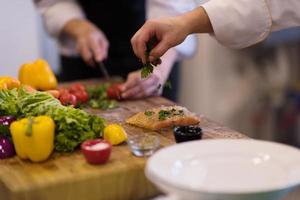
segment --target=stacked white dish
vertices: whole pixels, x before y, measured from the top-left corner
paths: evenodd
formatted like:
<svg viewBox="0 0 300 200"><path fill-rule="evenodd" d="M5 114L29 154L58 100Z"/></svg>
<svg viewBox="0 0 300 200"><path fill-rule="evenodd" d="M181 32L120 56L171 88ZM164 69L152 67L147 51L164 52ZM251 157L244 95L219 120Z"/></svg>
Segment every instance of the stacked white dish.
<svg viewBox="0 0 300 200"><path fill-rule="evenodd" d="M156 153L148 160L146 168L146 176L165 193L174 196L182 200L268 200L274 200L280 198L293 189L300 185L300 150L283 144L254 140L244 140L218 139L216 140L205 140L183 143L171 146L160 150Z"/></svg>

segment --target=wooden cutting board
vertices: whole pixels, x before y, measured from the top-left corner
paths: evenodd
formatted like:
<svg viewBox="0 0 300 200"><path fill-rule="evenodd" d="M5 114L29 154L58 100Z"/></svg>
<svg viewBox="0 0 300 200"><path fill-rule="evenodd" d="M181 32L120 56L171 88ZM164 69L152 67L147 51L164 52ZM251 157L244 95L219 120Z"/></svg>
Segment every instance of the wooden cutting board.
<svg viewBox="0 0 300 200"><path fill-rule="evenodd" d="M47 161L43 163L34 163L27 161L23 161L16 157L9 159L0 161L0 199L3 200L125 200L146 199L156 196L160 192L144 177L144 168L147 158L142 158L134 157L126 144L114 147L109 161L106 165L94 166L87 163L80 151L70 154L55 154ZM135 101L121 102L119 108L106 111L102 111L89 109L88 112L101 116L108 119L109 123L113 122L122 124L126 130L128 134L140 134L148 131L135 127L124 124L124 120L137 112L162 105L173 105L173 103L165 99L158 97ZM210 121L201 115L201 120L200 124L204 132L203 139L220 138L246 138L246 136ZM162 132L151 132L160 135L161 147L168 146L174 144L174 139L171 130Z"/></svg>

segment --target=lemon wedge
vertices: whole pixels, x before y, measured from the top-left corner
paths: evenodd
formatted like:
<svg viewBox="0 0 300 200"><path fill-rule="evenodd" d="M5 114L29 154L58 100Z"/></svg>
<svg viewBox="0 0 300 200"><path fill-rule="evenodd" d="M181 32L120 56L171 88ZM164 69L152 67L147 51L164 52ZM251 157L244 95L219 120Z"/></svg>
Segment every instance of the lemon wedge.
<svg viewBox="0 0 300 200"><path fill-rule="evenodd" d="M103 136L105 140L109 141L112 145L117 145L122 143L127 140L127 135L124 129L121 125L117 124L111 124L107 126L106 126L104 130L104 136Z"/></svg>

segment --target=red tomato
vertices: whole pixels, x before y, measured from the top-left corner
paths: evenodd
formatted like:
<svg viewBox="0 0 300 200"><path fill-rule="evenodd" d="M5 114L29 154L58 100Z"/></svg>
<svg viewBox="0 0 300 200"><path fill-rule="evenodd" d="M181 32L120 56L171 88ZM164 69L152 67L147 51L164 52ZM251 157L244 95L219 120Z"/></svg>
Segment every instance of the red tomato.
<svg viewBox="0 0 300 200"><path fill-rule="evenodd" d="M115 83L116 84L112 84L109 88L108 86L106 93L107 91L107 96L111 99L121 100L121 84Z"/></svg>
<svg viewBox="0 0 300 200"><path fill-rule="evenodd" d="M93 139L95 140L88 140L82 143L81 146L81 150L84 155L86 160L91 164L103 164L107 162L110 156L112 147L111 143L105 140L97 139Z"/></svg>
<svg viewBox="0 0 300 200"><path fill-rule="evenodd" d="M73 105L75 108L77 105L77 99L75 95L68 93L64 93L62 94L61 94L59 98L60 102L64 105Z"/></svg>
<svg viewBox="0 0 300 200"><path fill-rule="evenodd" d="M69 92L71 93L75 93L81 91L86 91L85 87L83 87L85 86L79 83L75 83L73 84L69 87Z"/></svg>
<svg viewBox="0 0 300 200"><path fill-rule="evenodd" d="M89 97L88 98L88 93L85 91L79 91L72 93L72 94L76 96L77 100L82 103L86 103L87 102Z"/></svg>

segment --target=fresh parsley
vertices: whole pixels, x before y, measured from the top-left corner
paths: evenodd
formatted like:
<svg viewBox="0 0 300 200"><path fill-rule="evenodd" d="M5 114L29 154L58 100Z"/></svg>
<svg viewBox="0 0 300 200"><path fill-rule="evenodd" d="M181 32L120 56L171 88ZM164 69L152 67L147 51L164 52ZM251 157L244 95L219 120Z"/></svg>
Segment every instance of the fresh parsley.
<svg viewBox="0 0 300 200"><path fill-rule="evenodd" d="M153 73L154 67L155 67L160 64L161 64L161 60L160 58L156 58L153 62L150 62L150 53L153 48L154 48L157 43L157 42L156 38L151 38L147 43L147 48L145 54L146 58L146 62L143 66L141 72L141 76L143 79L148 77L149 75Z"/></svg>
<svg viewBox="0 0 300 200"><path fill-rule="evenodd" d="M174 116L182 116L184 115L184 111L182 110L177 110L173 108L170 110L160 110L158 114L158 119L161 121L166 120L166 119L171 117Z"/></svg>
<svg viewBox="0 0 300 200"><path fill-rule="evenodd" d="M160 110L158 114L158 117L160 121L166 120L167 118L171 117L171 113L172 115L171 111L167 110Z"/></svg>
<svg viewBox="0 0 300 200"><path fill-rule="evenodd" d="M144 114L149 117L153 115L155 113L152 111L145 111Z"/></svg>

